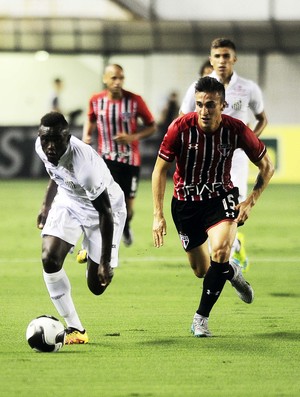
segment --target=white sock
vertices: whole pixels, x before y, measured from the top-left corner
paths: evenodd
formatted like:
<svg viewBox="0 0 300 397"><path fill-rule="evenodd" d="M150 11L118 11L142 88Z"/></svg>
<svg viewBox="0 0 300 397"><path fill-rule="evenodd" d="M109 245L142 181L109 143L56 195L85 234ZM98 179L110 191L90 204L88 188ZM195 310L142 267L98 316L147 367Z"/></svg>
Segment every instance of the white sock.
<svg viewBox="0 0 300 397"><path fill-rule="evenodd" d="M61 270L55 273L47 273L43 270L43 277L51 299L54 305L58 312L64 319L68 327L72 327L77 329L81 331L84 329L77 314L71 295L71 286L68 278L63 268Z"/></svg>

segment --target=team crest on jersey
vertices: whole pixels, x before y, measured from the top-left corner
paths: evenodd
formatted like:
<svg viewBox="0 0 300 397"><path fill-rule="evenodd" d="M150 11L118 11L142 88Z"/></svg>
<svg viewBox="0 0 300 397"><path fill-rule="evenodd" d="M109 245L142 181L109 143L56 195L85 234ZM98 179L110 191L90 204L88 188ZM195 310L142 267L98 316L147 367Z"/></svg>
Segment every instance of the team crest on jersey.
<svg viewBox="0 0 300 397"><path fill-rule="evenodd" d="M219 144L218 146L218 150L222 155L223 157L227 157L231 149L231 145L229 144Z"/></svg>
<svg viewBox="0 0 300 397"><path fill-rule="evenodd" d="M179 235L183 248L186 249L188 245L189 241L189 237L185 234L182 234L180 231Z"/></svg>
<svg viewBox="0 0 300 397"><path fill-rule="evenodd" d="M242 108L242 103L241 99L238 100L232 103L231 107L236 111L240 111Z"/></svg>
<svg viewBox="0 0 300 397"><path fill-rule="evenodd" d="M132 116L130 112L122 112L121 115L122 120L124 121L128 121L130 120Z"/></svg>

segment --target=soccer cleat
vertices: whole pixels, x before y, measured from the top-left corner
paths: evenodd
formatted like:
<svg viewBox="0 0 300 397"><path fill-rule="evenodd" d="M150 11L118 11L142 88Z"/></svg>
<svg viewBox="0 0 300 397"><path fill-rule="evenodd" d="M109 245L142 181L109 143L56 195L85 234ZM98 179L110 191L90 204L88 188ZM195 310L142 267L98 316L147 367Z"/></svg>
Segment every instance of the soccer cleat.
<svg viewBox="0 0 300 397"><path fill-rule="evenodd" d="M253 302L254 296L254 292L252 288L248 282L243 278L241 267L233 261L230 262L230 263L234 271L234 275L233 277L230 281L231 285L235 288L238 295L240 299L249 304Z"/></svg>
<svg viewBox="0 0 300 397"><path fill-rule="evenodd" d="M129 246L132 245L133 241L133 236L130 228L129 227L125 227L123 233L123 241L125 246Z"/></svg>
<svg viewBox="0 0 300 397"><path fill-rule="evenodd" d="M243 272L245 272L249 270L249 262L248 258L246 254L245 245L245 238L243 234L239 232L237 233L237 237L240 247L238 251L235 250L232 256L232 260L233 258L235 262L239 264L239 265L242 269Z"/></svg>
<svg viewBox="0 0 300 397"><path fill-rule="evenodd" d="M77 254L76 259L78 263L82 264L87 262L87 251L83 249L81 250L79 250Z"/></svg>
<svg viewBox="0 0 300 397"><path fill-rule="evenodd" d="M212 336L208 328L208 318L202 316L196 313L194 316L193 321L191 327L191 333L196 337L210 337Z"/></svg>
<svg viewBox="0 0 300 397"><path fill-rule="evenodd" d="M78 344L87 344L88 342L88 336L86 331L80 331L75 328L70 327L66 329L65 341L65 345Z"/></svg>

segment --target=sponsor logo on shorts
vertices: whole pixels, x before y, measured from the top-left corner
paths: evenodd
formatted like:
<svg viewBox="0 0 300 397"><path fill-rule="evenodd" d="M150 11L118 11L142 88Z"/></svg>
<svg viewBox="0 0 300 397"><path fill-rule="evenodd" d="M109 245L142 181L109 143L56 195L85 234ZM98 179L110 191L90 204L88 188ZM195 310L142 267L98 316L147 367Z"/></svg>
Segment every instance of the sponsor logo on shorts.
<svg viewBox="0 0 300 397"><path fill-rule="evenodd" d="M234 211L230 212L226 211L225 213L227 218L235 218L235 215Z"/></svg>

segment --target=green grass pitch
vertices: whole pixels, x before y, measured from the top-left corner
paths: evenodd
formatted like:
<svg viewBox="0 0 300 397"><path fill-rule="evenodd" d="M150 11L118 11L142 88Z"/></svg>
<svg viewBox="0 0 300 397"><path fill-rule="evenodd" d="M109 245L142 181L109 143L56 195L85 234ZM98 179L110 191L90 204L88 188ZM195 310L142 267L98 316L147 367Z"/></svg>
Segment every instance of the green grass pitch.
<svg viewBox="0 0 300 397"><path fill-rule="evenodd" d="M299 286L300 270L299 226L300 222L300 186L269 185L243 228L251 267L246 277L255 290L255 300L251 306L240 301L228 282L221 297L211 313L210 326L213 338L194 338L190 333L190 324L201 294L202 282L194 277L188 265L170 217L171 180L168 186L165 203L168 231L163 248L155 249L152 244L152 207L150 181L141 181L133 224L135 241L132 247L120 247L120 266L115 272L114 280L102 297L93 296L88 290L85 279L85 267L76 263L74 254L67 257L65 267L72 284L73 297L81 319L89 334L90 344L78 346L65 346L57 354L36 353L30 349L25 338L26 328L31 319L42 314L57 314L48 296L42 277L40 258L41 238L35 224L47 181L1 181L1 247L0 266L1 288L0 335L1 397L27 397L31 396L56 397L220 397L300 397L300 290Z"/></svg>

